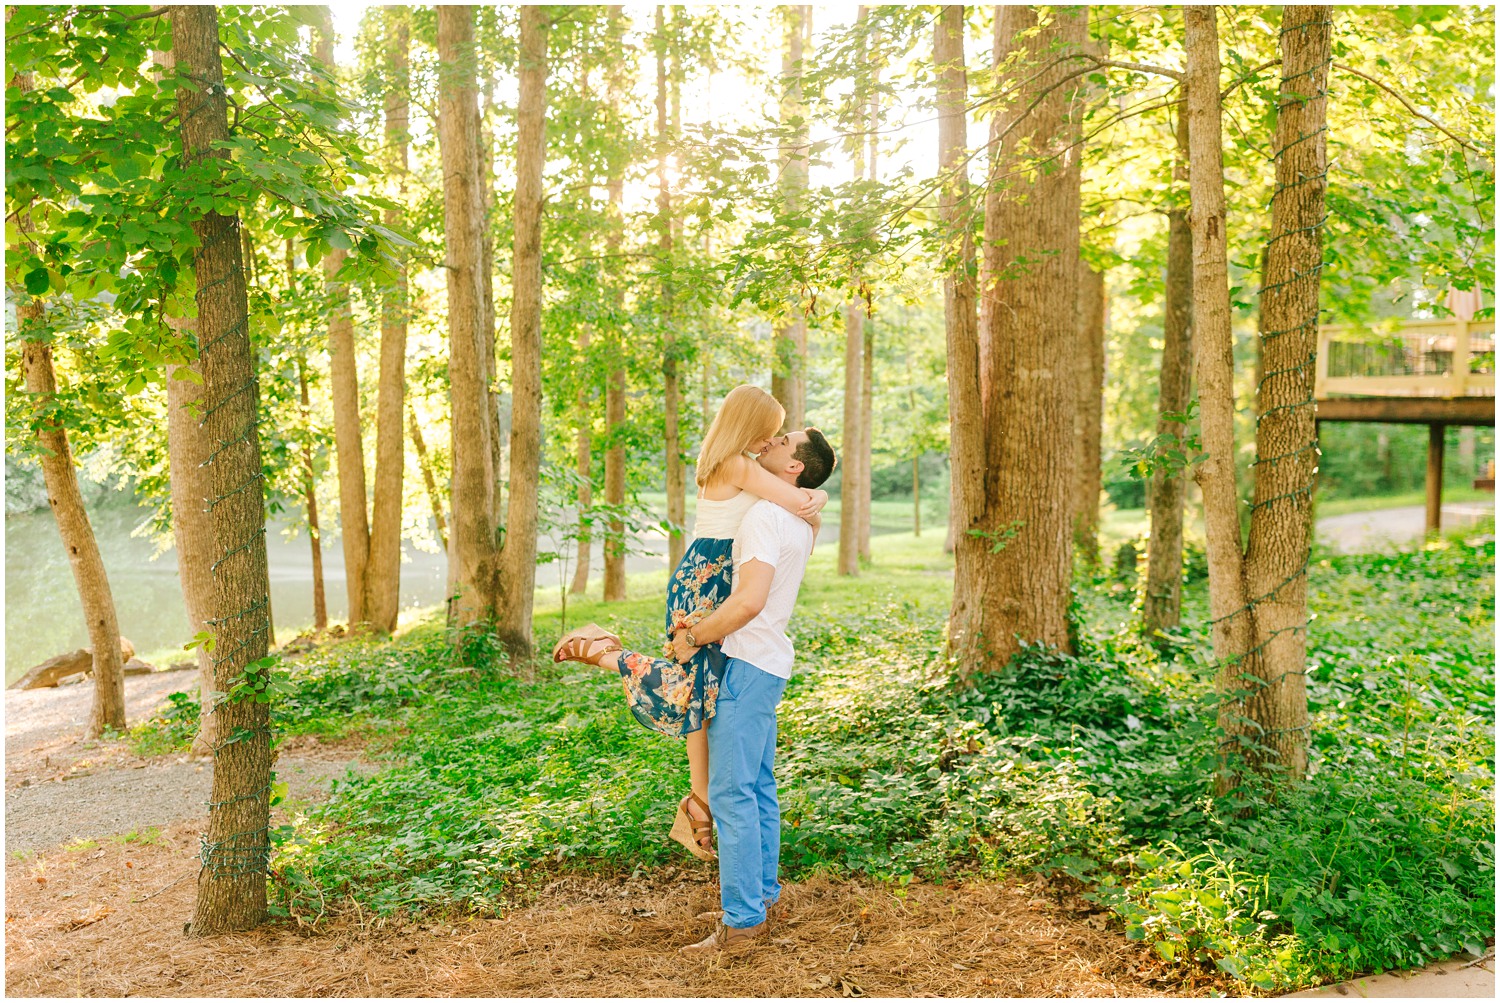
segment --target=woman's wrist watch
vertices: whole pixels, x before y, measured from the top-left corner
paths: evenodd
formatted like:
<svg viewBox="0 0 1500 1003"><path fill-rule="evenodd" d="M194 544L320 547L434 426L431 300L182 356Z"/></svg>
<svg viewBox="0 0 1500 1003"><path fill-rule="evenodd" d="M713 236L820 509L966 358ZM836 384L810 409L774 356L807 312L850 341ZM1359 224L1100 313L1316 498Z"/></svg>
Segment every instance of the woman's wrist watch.
<svg viewBox="0 0 1500 1003"><path fill-rule="evenodd" d="M690 647L700 647L692 632L691 628L689 628L684 631L686 643Z"/></svg>

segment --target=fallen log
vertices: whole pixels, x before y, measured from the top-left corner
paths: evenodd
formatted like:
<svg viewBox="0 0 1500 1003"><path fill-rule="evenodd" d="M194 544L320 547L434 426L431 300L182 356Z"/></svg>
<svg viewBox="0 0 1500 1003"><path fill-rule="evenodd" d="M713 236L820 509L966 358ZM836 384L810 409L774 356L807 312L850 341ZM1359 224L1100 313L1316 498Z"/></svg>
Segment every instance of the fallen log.
<svg viewBox="0 0 1500 1003"><path fill-rule="evenodd" d="M91 676L93 668L93 654L91 648L82 648L54 657L32 668L8 688L17 689L33 689L57 686L65 678L80 673ZM135 662L138 667L132 672L127 667L127 674L138 674L143 671L151 671L151 667L146 663L135 660L135 650L132 642L122 636L120 640L123 663ZM138 666L145 666L144 670Z"/></svg>

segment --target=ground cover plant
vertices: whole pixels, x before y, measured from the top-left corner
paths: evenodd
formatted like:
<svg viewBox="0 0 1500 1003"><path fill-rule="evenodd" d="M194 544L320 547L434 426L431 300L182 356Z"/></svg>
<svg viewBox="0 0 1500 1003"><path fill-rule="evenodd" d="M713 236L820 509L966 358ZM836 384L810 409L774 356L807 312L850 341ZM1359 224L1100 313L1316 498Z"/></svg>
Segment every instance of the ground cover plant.
<svg viewBox="0 0 1500 1003"><path fill-rule="evenodd" d="M957 684L941 638L950 566L935 538L883 537L876 571L853 581L828 575L831 555L817 554L795 626L800 668L782 704L780 770L787 877L871 875L899 895L905 882L1040 872L1108 907L1129 938L1145 940L1182 973L1218 970L1248 988L1282 990L1364 971L1411 966L1461 950L1480 951L1493 932L1493 539L1481 534L1387 554L1319 555L1311 568L1313 761L1308 780L1293 789L1248 789L1222 800L1212 797L1213 669L1201 629L1141 638L1134 582L1103 573L1078 579L1076 656L1030 647L1004 671ZM435 622L383 644L354 641L325 648L293 666L276 715L287 731L344 734L371 727L388 747L380 773L339 783L330 802L299 814L280 832L272 882L279 908L309 921L354 903L376 911L492 912L524 898L544 874L636 871L685 862L664 831L686 781L681 746L648 733L630 720L611 676L582 666L540 667L530 679L452 663ZM607 622L646 649L660 636L659 599L575 604L569 615ZM1190 573L1185 623L1205 623L1203 582ZM538 617L539 638L560 629L557 610Z"/></svg>

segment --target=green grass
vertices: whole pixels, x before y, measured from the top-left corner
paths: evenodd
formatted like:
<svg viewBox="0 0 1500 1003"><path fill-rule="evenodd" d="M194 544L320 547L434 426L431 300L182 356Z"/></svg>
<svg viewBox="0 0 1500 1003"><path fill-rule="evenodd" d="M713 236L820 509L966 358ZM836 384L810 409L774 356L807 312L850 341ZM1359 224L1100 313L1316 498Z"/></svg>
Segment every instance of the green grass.
<svg viewBox="0 0 1500 1003"><path fill-rule="evenodd" d="M1398 553L1318 557L1310 571L1309 705L1314 734L1308 780L1278 791L1253 786L1228 799L1212 796L1215 717L1202 568L1188 574L1183 629L1150 645L1135 628L1135 583L1103 575L1078 582L1081 647L1075 656L1031 649L1006 669L956 686L942 646L952 579L940 532L876 536L874 564L855 580L836 577L832 546L815 552L793 629L800 662L782 707L779 761L786 877L828 874L892 880L1040 872L1076 886L1111 910L1126 935L1143 941L1183 971L1220 970L1249 990L1285 990L1362 971L1409 966L1478 946L1494 931L1493 542L1473 532ZM455 667L439 624L427 621L390 641L332 644L297 666L274 714L283 732L375 734L388 763L375 776L341 782L327 804L300 811L278 834L272 886L278 909L315 919L328 908L485 913L505 908L557 871L624 872L685 861L663 835L686 784L682 745L641 730L625 709L613 676L587 667L543 665L514 677L481 662ZM628 603L570 600L567 622L600 621L645 651L660 643L665 572L632 576ZM544 650L563 628L557 595L540 595L535 632ZM1130 513L1112 513L1104 531L1128 534Z"/></svg>

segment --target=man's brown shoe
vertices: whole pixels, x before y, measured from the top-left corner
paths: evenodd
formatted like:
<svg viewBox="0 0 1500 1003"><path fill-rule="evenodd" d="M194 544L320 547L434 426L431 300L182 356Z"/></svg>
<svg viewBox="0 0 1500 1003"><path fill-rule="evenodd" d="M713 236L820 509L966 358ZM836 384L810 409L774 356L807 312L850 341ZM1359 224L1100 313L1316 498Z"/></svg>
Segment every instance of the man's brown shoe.
<svg viewBox="0 0 1500 1003"><path fill-rule="evenodd" d="M707 956L722 950L734 949L765 937L767 933L767 926L764 922L748 928L729 928L719 921L713 933L697 943L680 948L679 953L695 956Z"/></svg>

